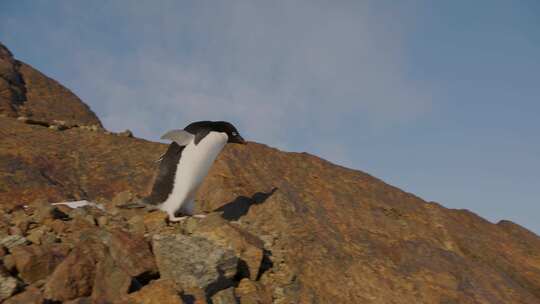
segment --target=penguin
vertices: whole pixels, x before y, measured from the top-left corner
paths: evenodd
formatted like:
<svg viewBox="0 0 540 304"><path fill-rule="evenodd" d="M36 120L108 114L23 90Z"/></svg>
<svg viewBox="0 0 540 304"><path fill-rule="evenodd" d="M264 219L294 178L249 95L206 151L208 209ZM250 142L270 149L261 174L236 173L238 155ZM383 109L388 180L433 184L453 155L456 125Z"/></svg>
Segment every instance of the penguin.
<svg viewBox="0 0 540 304"><path fill-rule="evenodd" d="M224 121L198 121L190 124L182 130L178 129L166 132L161 138L172 141L164 155L160 158L159 171L152 188L150 195L143 199L143 203L150 204L167 213L171 222L179 222L188 216L203 217L205 215L194 215L195 204L194 200L196 192L208 173L215 159L227 143L247 144L235 127L231 123ZM185 216L178 217L178 212Z"/></svg>

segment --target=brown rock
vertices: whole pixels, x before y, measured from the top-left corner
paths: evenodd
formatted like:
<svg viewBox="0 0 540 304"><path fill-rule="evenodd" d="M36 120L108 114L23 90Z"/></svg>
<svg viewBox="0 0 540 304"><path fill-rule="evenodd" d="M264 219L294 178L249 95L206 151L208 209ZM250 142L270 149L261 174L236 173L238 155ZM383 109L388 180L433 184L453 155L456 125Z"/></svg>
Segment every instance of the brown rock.
<svg viewBox="0 0 540 304"><path fill-rule="evenodd" d="M122 300L115 303L120 304L160 304L164 303L177 304L182 304L184 303L181 298L179 293L176 289L176 285L173 280L161 279L151 282L149 285L145 286L140 290L136 292L131 294Z"/></svg>
<svg viewBox="0 0 540 304"><path fill-rule="evenodd" d="M120 268L124 269L131 277L136 277L146 273L157 273L157 267L149 245L143 237L131 234L118 229L113 229L109 233L102 235L104 242L108 247L110 254Z"/></svg>
<svg viewBox="0 0 540 304"><path fill-rule="evenodd" d="M134 281L141 276L151 277L157 275L157 269L148 243L142 238L117 229L102 230L96 227L80 231L76 234L79 241L73 239L75 247L65 260L60 264L49 278L45 286L45 297L50 300L59 301L65 301L90 297L94 303L110 303L121 298L127 294Z"/></svg>
<svg viewBox="0 0 540 304"><path fill-rule="evenodd" d="M62 244L51 244L53 245L42 246L32 245L15 247L12 251L12 255L19 275L25 282L30 284L37 281L45 278L53 272L56 267L67 255L69 251L68 247Z"/></svg>
<svg viewBox="0 0 540 304"><path fill-rule="evenodd" d="M232 287L225 289L218 292L214 295L213 295L211 299L213 304L237 304L238 302L234 293L234 289L235 288Z"/></svg>
<svg viewBox="0 0 540 304"><path fill-rule="evenodd" d="M117 263L110 255L106 255L103 259L100 260L96 266L96 273L91 298L96 303L110 303L120 299L128 293L132 280L131 276L123 269Z"/></svg>
<svg viewBox="0 0 540 304"><path fill-rule="evenodd" d="M52 232L50 233L46 233L42 236L41 240L41 244L44 245L50 244L54 244L58 242L59 242L59 238L53 233Z"/></svg>
<svg viewBox="0 0 540 304"><path fill-rule="evenodd" d="M101 216L96 220L99 227L105 227L107 226L109 222L109 218L106 216Z"/></svg>
<svg viewBox="0 0 540 304"><path fill-rule="evenodd" d="M10 250L15 247L23 245L28 244L28 240L26 238L19 234L13 234L15 235L11 235L7 236L0 240L0 246L2 246Z"/></svg>
<svg viewBox="0 0 540 304"><path fill-rule="evenodd" d="M4 269L0 267L0 301L1 301L8 298L12 295L19 289L19 285L20 285L16 278L11 277L9 273Z"/></svg>
<svg viewBox="0 0 540 304"><path fill-rule="evenodd" d="M13 212L11 215L11 221L12 225L10 228L10 234L24 235L28 229L30 223L30 219L24 212L20 211L18 212Z"/></svg>
<svg viewBox="0 0 540 304"><path fill-rule="evenodd" d="M42 205L35 206L34 214L32 215L32 219L38 223L46 223L47 221L58 220L65 220L69 218L68 214L72 211L69 207L62 205L55 206L49 205Z"/></svg>
<svg viewBox="0 0 540 304"><path fill-rule="evenodd" d="M133 135L132 131L128 130L124 130L126 131L120 132L117 134L118 136L129 137L133 137Z"/></svg>
<svg viewBox="0 0 540 304"><path fill-rule="evenodd" d="M143 235L146 231L143 215L135 215L128 220L129 228L130 232L137 234Z"/></svg>
<svg viewBox="0 0 540 304"><path fill-rule="evenodd" d="M42 239L46 236L45 235L51 231L51 228L47 226L40 226L38 227L33 229L29 231L27 237L26 235L27 240L34 244L40 245L42 243Z"/></svg>
<svg viewBox="0 0 540 304"><path fill-rule="evenodd" d="M95 304L95 302L91 299L93 298L87 297L83 297L79 298L65 302L63 303L68 304Z"/></svg>
<svg viewBox="0 0 540 304"><path fill-rule="evenodd" d="M8 228L8 233L11 235L13 235L21 236L25 233L21 230L22 229L16 226L12 226Z"/></svg>
<svg viewBox="0 0 540 304"><path fill-rule="evenodd" d="M68 222L67 223L67 232L72 234L70 234L70 236L76 238L74 239L79 239L81 234L91 231L92 232L96 231L96 225L95 225L85 217L75 217L74 219Z"/></svg>
<svg viewBox="0 0 540 304"><path fill-rule="evenodd" d="M3 264L7 271L12 272L13 272L16 270L16 266L15 261L12 255L10 254L9 254L3 257Z"/></svg>
<svg viewBox="0 0 540 304"><path fill-rule="evenodd" d="M201 220L193 228L192 233L197 236L203 237L212 241L226 248L233 250L240 259L240 265L239 270L242 277L248 277L253 280L257 279L263 256L263 242L252 234L234 225L228 223L217 214L212 214Z"/></svg>
<svg viewBox="0 0 540 304"><path fill-rule="evenodd" d="M241 304L259 304L272 303L272 298L271 294L267 291L258 283L250 280L244 277L240 282L237 288L235 288L235 294L239 299Z"/></svg>
<svg viewBox="0 0 540 304"><path fill-rule="evenodd" d="M29 233L26 238L32 243L35 244L40 245L41 243L41 239L43 236L45 232L41 229L36 229L34 230L29 232Z"/></svg>
<svg viewBox="0 0 540 304"><path fill-rule="evenodd" d="M54 301L66 301L82 297L86 297L91 295L93 285L95 278L95 269L98 258L94 247L99 247L99 245L92 243L84 243L73 249L69 255L56 268L45 285L44 290L44 295L46 299Z"/></svg>
<svg viewBox="0 0 540 304"><path fill-rule="evenodd" d="M41 304L45 301L44 300L42 293L39 289L31 286L29 286L22 292L8 299L3 303L6 304Z"/></svg>
<svg viewBox="0 0 540 304"><path fill-rule="evenodd" d="M90 225L85 225L85 226L90 228L97 225L96 218L96 216L101 216L101 213L96 213L91 211L94 211L98 209L93 208L89 208L83 207L85 208L75 208L71 210L70 217L71 217L75 220L81 220L85 221Z"/></svg>
<svg viewBox="0 0 540 304"><path fill-rule="evenodd" d="M62 234L66 232L69 228L69 223L68 225L65 221L59 220L53 220L47 223L48 228L49 227L57 234Z"/></svg>
<svg viewBox="0 0 540 304"><path fill-rule="evenodd" d="M167 220L168 216L165 212L161 211L155 211L153 212L145 213L143 221L146 231L150 232L154 232L159 231L167 226Z"/></svg>
<svg viewBox="0 0 540 304"><path fill-rule="evenodd" d="M128 203L132 201L134 198L134 196L132 192L130 191L123 191L121 192L120 192L114 196L110 203L110 205L115 206L123 205Z"/></svg>

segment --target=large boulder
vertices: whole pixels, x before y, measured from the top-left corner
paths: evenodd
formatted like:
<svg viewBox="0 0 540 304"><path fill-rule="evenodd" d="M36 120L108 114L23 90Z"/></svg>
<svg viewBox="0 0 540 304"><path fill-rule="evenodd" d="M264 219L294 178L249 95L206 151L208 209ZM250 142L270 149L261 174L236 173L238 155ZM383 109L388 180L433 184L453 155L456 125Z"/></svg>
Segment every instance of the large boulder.
<svg viewBox="0 0 540 304"><path fill-rule="evenodd" d="M89 296L93 301L101 303L111 302L120 299L129 293L132 287L139 287L143 284L139 282L147 277L153 278L157 277L157 268L148 243L139 236L116 229L107 230L95 227L84 230L77 234L79 240L68 256L55 268L53 273L49 276L44 288L45 292L45 298L52 301L67 301Z"/></svg>
<svg viewBox="0 0 540 304"><path fill-rule="evenodd" d="M250 233L227 221L217 214L213 214L199 221L194 221L194 224L190 226L188 232L207 239L226 248L233 250L239 258L239 272L242 277L248 277L254 280L257 279L263 258L264 253L263 242L258 238Z"/></svg>
<svg viewBox="0 0 540 304"><path fill-rule="evenodd" d="M28 284L47 278L69 253L69 248L63 244L51 244L53 245L41 246L34 245L13 247L12 254L19 276Z"/></svg>
<svg viewBox="0 0 540 304"><path fill-rule="evenodd" d="M233 285L233 278L237 271L238 258L232 251L219 246L205 238L187 236L180 234L175 235L155 235L152 240L153 244L153 249L161 277L166 279L170 279L177 283L179 287L184 288L198 287L204 290L208 295L212 295L218 291L224 289Z"/></svg>
<svg viewBox="0 0 540 304"><path fill-rule="evenodd" d="M96 265L98 261L100 252L96 252L94 244L84 243L74 249L55 270L49 278L45 286L45 290L44 295L46 299L53 301L66 301L91 295L96 274Z"/></svg>

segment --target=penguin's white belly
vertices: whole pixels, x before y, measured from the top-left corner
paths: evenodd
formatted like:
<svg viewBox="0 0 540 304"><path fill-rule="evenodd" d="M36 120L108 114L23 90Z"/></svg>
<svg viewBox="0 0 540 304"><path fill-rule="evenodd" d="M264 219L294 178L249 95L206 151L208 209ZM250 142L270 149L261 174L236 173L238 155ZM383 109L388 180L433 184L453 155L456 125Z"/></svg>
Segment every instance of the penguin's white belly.
<svg viewBox="0 0 540 304"><path fill-rule="evenodd" d="M217 132L209 132L196 146L193 140L184 148L179 162L177 166L172 192L160 208L170 214L173 214L180 209L184 214L192 215L194 211L194 199L196 191L201 184L208 173L214 161L227 142L228 137L225 133Z"/></svg>

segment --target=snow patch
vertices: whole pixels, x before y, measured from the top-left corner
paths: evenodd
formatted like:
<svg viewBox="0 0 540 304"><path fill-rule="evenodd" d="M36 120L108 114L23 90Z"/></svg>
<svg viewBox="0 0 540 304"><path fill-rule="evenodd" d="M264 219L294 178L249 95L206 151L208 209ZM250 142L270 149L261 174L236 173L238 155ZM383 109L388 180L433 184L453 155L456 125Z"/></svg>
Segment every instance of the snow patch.
<svg viewBox="0 0 540 304"><path fill-rule="evenodd" d="M94 207L104 211L106 210L102 204L98 204L94 202L90 202L86 200L81 200L79 201L62 202L56 203L51 204L54 205L65 205L69 207L74 209L83 207L88 206Z"/></svg>

